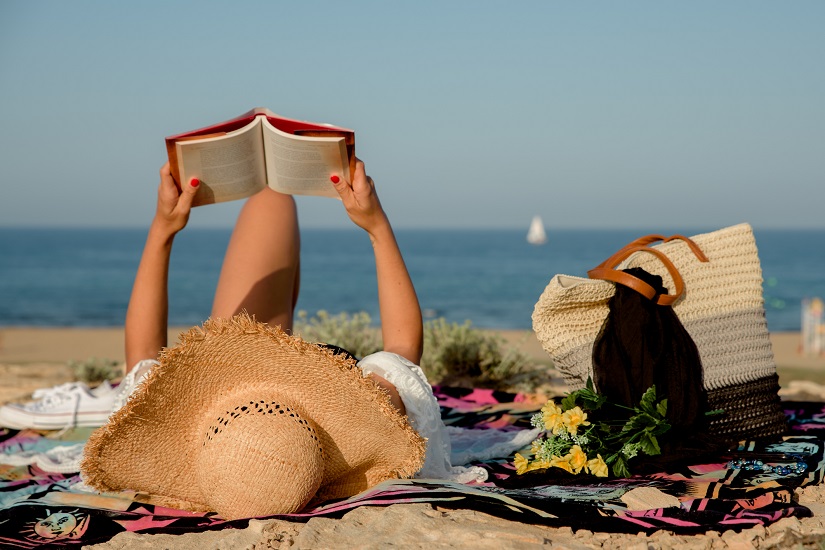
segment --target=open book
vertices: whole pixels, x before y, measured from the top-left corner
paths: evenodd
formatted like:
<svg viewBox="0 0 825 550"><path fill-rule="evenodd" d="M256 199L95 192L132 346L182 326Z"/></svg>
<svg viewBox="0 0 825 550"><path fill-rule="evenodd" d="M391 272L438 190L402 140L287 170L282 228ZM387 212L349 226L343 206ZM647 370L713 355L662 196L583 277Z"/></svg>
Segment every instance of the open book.
<svg viewBox="0 0 825 550"><path fill-rule="evenodd" d="M248 197L267 186L286 194L317 195L338 198L329 176L338 175L351 180L355 168L354 132L344 128L283 118L264 108L256 108L236 118L207 127L166 138L166 144L172 175L178 185L197 177L202 183L195 198L193 206L234 200Z"/></svg>

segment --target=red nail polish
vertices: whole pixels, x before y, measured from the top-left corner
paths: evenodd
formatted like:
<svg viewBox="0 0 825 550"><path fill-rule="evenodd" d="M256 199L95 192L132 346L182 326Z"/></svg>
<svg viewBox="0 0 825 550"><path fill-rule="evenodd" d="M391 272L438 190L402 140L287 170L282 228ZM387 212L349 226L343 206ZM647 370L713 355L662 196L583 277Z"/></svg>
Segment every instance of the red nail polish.
<svg viewBox="0 0 825 550"><path fill-rule="evenodd" d="M200 181L196 178L192 178L190 181L190 186L194 187L198 187L200 185Z"/></svg>
<svg viewBox="0 0 825 550"><path fill-rule="evenodd" d="M332 175L330 178L331 182L334 184L340 183L339 182L340 180L338 176L336 175Z"/></svg>

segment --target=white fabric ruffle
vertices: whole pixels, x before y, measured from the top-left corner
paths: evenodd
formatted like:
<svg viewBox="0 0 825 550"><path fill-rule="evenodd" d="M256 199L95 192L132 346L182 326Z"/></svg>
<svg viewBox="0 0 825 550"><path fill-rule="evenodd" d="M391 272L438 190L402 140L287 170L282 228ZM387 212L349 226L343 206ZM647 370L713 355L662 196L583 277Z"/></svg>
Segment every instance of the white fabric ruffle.
<svg viewBox="0 0 825 550"><path fill-rule="evenodd" d="M481 461L507 457L515 451L529 446L541 433L541 429L523 430L475 429L447 426L446 430L450 438L451 452L451 463L456 464L464 464L475 461Z"/></svg>
<svg viewBox="0 0 825 550"><path fill-rule="evenodd" d="M488 472L483 468L463 465L475 460L484 460L497 457L504 457L530 443L538 435L536 430L507 431L491 429L483 430L452 427L448 429L442 422L438 403L422 369L398 354L381 351L363 358L358 364L364 374L374 373L394 385L403 401L410 424L428 442L424 465L415 477L446 480L462 483L486 481Z"/></svg>
<svg viewBox="0 0 825 550"><path fill-rule="evenodd" d="M475 481L486 481L487 471L479 467L452 466L450 439L440 415L440 409L425 375L419 367L401 356L390 352L381 351L363 358L358 364L364 374L377 374L395 386L405 406L408 419L411 425L427 442L425 460L424 464L415 477L448 480L464 483Z"/></svg>

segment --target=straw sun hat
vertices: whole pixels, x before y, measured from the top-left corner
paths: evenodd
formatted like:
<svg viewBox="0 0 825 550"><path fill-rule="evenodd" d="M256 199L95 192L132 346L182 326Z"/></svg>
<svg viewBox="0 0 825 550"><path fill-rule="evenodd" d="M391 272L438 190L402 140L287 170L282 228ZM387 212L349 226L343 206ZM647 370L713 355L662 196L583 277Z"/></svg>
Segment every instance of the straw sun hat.
<svg viewBox="0 0 825 550"><path fill-rule="evenodd" d="M387 479L412 476L424 463L425 442L391 404L387 395L372 381L363 377L355 362L242 314L231 319L212 319L182 335L178 346L162 351L159 363L123 408L89 438L80 470L87 484L102 491L133 490L162 498L156 500L192 510L212 510L229 519L295 512L305 507L314 496L318 500L351 496Z"/></svg>

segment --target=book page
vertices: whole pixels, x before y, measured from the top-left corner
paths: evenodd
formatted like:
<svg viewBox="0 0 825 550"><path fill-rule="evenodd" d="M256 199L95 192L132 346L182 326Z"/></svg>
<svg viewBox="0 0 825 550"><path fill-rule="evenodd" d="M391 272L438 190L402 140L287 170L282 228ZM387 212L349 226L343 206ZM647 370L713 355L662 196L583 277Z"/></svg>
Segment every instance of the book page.
<svg viewBox="0 0 825 550"><path fill-rule="evenodd" d="M195 197L194 206L234 200L249 196L264 188L266 173L259 116L248 126L221 136L202 139L183 140L176 143L181 185L185 185L193 178L198 178L201 182L201 187Z"/></svg>
<svg viewBox="0 0 825 550"><path fill-rule="evenodd" d="M331 175L336 174L349 178L349 163L344 139L336 137L305 137L285 133L272 126L266 119L262 119L266 168L269 186L282 193L302 195L314 195L340 198L329 180Z"/></svg>

